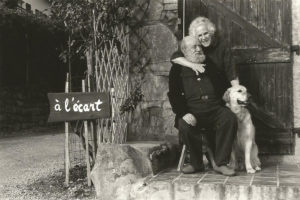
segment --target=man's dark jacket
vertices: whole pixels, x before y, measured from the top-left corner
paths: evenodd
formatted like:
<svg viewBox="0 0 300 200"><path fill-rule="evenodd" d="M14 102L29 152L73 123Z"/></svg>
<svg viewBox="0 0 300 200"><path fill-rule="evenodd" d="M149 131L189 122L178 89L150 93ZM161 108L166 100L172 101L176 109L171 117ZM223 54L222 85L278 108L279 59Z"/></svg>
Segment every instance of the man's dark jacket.
<svg viewBox="0 0 300 200"><path fill-rule="evenodd" d="M194 71L186 67L182 66L178 64L173 63L169 75L169 90L168 95L171 106L173 111L176 115L175 122L175 127L178 128L178 119L183 117L185 114L190 113L187 106L187 102L184 93L182 78L182 71L185 70L185 71L190 70L196 75ZM208 57L205 62L206 66L206 71L207 75L210 79L215 90L215 94L217 98L219 98L221 103L222 97L227 88L230 87L230 84L226 77L226 72L217 67L214 62L211 61ZM190 89L193 89L199 86L191 85ZM190 91L186 91L187 93ZM199 91L200 93L200 88Z"/></svg>

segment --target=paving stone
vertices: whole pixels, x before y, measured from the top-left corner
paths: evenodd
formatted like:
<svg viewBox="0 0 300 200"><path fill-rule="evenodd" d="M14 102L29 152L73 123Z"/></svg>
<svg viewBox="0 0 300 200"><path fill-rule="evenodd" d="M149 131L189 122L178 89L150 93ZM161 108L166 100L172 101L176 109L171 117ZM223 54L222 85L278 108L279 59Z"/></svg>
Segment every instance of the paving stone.
<svg viewBox="0 0 300 200"><path fill-rule="evenodd" d="M286 182L287 183L299 183L300 185L300 178L296 178L292 177L284 178L280 177L280 179L279 177L280 183Z"/></svg>
<svg viewBox="0 0 300 200"><path fill-rule="evenodd" d="M225 190L223 186L224 185L218 184L198 184L196 188L195 186L195 190L196 194L195 193L196 199L198 199L217 200L223 198L225 194ZM218 191L219 192L214 192L214 191Z"/></svg>
<svg viewBox="0 0 300 200"><path fill-rule="evenodd" d="M146 186L138 190L133 194L132 194L130 199L139 200L146 200L144 199L151 200L173 200L174 189L174 186L170 183L158 181L157 182L153 182Z"/></svg>
<svg viewBox="0 0 300 200"><path fill-rule="evenodd" d="M256 185L252 186L251 187L251 200L265 200L263 199L272 200L277 200L278 193L277 192L277 188L274 186L267 186Z"/></svg>
<svg viewBox="0 0 300 200"><path fill-rule="evenodd" d="M278 185L282 186L295 187L300 187L300 183L298 183L300 182L296 183L292 182L294 183L284 182L280 182L280 184Z"/></svg>
<svg viewBox="0 0 300 200"><path fill-rule="evenodd" d="M183 184L179 183L175 182L177 183L174 183L174 200L182 200L195 199L195 190L194 192L195 188L194 185L187 184Z"/></svg>
<svg viewBox="0 0 300 200"><path fill-rule="evenodd" d="M271 178L274 177L272 178L277 177L276 173L275 172L273 173L264 173L256 174L255 177L269 177Z"/></svg>
<svg viewBox="0 0 300 200"><path fill-rule="evenodd" d="M290 171L280 171L278 174L281 176L288 176L299 177L300 176L300 172Z"/></svg>
<svg viewBox="0 0 300 200"><path fill-rule="evenodd" d="M149 186L153 185L158 188L157 184L160 185L164 182L163 191L159 193L154 189L146 189L148 193L144 195L144 199L154 199L149 197L152 196L162 199L160 195L166 195L165 199L182 200L206 199L209 200L241 200L245 199L250 200L300 200L300 179L297 175L293 176L293 171L291 171L285 175L280 175L276 162L273 166L267 165L271 168L265 168L265 172L258 172L254 174L248 174L245 172L240 173L236 176L230 177L223 176L212 171L208 171L200 173L190 174L182 174L173 169L157 175L153 180ZM296 169L292 166L284 167L286 173L289 169ZM171 180L165 180L168 176ZM151 191L153 194L147 194ZM161 180L159 176L163 177Z"/></svg>
<svg viewBox="0 0 300 200"><path fill-rule="evenodd" d="M262 176L256 176L255 175L254 180L267 180L272 181L272 180L276 181L277 179L277 177L273 176L272 177L268 176L270 177Z"/></svg>
<svg viewBox="0 0 300 200"><path fill-rule="evenodd" d="M200 178L193 177L195 178L181 178L181 177L172 181L174 182L172 183L178 183L185 184L186 183L194 185L197 184L197 183L199 179Z"/></svg>
<svg viewBox="0 0 300 200"><path fill-rule="evenodd" d="M254 176L252 175L238 175L238 174L235 176L230 177L230 179L240 179L241 180L250 179Z"/></svg>
<svg viewBox="0 0 300 200"><path fill-rule="evenodd" d="M181 178L200 178L206 173L202 172L201 173L189 174L182 174Z"/></svg>
<svg viewBox="0 0 300 200"><path fill-rule="evenodd" d="M250 181L240 181L228 180L226 183L226 185L242 185L249 186L250 185Z"/></svg>
<svg viewBox="0 0 300 200"><path fill-rule="evenodd" d="M209 178L216 179L224 179L228 176L226 176L219 174L208 174L204 177L207 179L211 179Z"/></svg>
<svg viewBox="0 0 300 200"><path fill-rule="evenodd" d="M275 181L270 181L260 180L256 180L252 182L252 185L261 185L259 186L266 185L270 185L277 186L277 182Z"/></svg>
<svg viewBox="0 0 300 200"><path fill-rule="evenodd" d="M206 184L208 183L211 184L223 184L224 182L224 180L204 180L200 183Z"/></svg>
<svg viewBox="0 0 300 200"><path fill-rule="evenodd" d="M260 173L273 173L277 171L277 168L265 168L261 170Z"/></svg>
<svg viewBox="0 0 300 200"><path fill-rule="evenodd" d="M279 174L279 178L282 179L292 179L290 178L300 180L300 176L298 175L283 175Z"/></svg>
<svg viewBox="0 0 300 200"><path fill-rule="evenodd" d="M164 182L162 181L168 182L172 182L173 178L163 177L158 177L156 178L150 182L154 182L161 181Z"/></svg>

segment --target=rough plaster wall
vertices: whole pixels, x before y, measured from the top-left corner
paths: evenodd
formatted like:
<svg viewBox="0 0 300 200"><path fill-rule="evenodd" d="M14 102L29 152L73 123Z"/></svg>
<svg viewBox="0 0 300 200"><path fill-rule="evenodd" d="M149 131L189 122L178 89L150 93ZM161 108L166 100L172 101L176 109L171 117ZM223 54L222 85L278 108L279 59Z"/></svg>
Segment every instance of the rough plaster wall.
<svg viewBox="0 0 300 200"><path fill-rule="evenodd" d="M293 78L294 99L294 124L295 128L300 128L300 56L295 54L294 55ZM292 0L292 27L293 44L298 45L300 45L300 1L298 0Z"/></svg>

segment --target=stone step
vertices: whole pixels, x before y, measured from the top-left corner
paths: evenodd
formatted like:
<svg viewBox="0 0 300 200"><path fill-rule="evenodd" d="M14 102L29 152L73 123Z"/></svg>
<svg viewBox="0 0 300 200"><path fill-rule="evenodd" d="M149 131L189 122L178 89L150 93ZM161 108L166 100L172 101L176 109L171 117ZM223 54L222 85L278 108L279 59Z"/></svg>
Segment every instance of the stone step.
<svg viewBox="0 0 300 200"><path fill-rule="evenodd" d="M91 174L91 178L96 191L97 196L107 200L113 199L114 200L118 199L127 200L133 184L139 185L140 182L143 186L144 177L151 177L168 168L177 164L180 150L179 151L178 145L164 142L153 142L150 141L146 142L132 142L124 144L103 144L98 147L96 161Z"/></svg>
<svg viewBox="0 0 300 200"><path fill-rule="evenodd" d="M179 158L181 150L180 148L179 150L179 145L171 143L168 143L164 141L137 141L133 142L127 142L126 144L139 151L144 155L144 157L150 160L152 169L154 175L166 169L174 166L177 165Z"/></svg>
<svg viewBox="0 0 300 200"><path fill-rule="evenodd" d="M106 200L212 200L300 200L300 163L295 156L260 156L262 164L262 170L253 174L248 174L242 171L238 172L236 176L229 177L218 174L206 167L206 171L193 174L183 174L177 171L176 167L180 153L179 145L170 144L163 142L133 142L125 144L104 144L98 148L96 163L92 171L92 178L98 198Z"/></svg>
<svg viewBox="0 0 300 200"><path fill-rule="evenodd" d="M263 162L262 171L252 174L248 174L245 172L238 172L236 176L229 177L218 174L210 170L204 172L192 174L183 174L175 170L177 169L169 169L162 172L145 180L143 185L141 185L131 192L131 199L134 200L203 200L300 200L300 169L299 164L295 163L290 164L275 162L272 159L272 162Z"/></svg>

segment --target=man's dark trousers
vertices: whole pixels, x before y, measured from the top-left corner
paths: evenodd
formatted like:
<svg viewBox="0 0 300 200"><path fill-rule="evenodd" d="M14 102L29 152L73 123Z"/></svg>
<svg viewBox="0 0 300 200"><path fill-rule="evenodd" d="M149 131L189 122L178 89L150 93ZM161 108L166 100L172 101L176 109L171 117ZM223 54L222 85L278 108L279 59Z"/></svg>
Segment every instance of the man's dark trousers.
<svg viewBox="0 0 300 200"><path fill-rule="evenodd" d="M188 124L181 118L178 122L178 128L184 143L190 151L190 159L191 165L197 169L201 169L203 163L202 152L202 148L201 131L198 129L202 127L210 129L211 130L207 136L210 144L215 156L214 155L215 161L217 166L227 165L229 161L233 143L237 130L237 119L234 113L231 112L227 107L221 106L215 106L210 110L205 112L193 113L197 120L197 125L198 126L194 127Z"/></svg>

